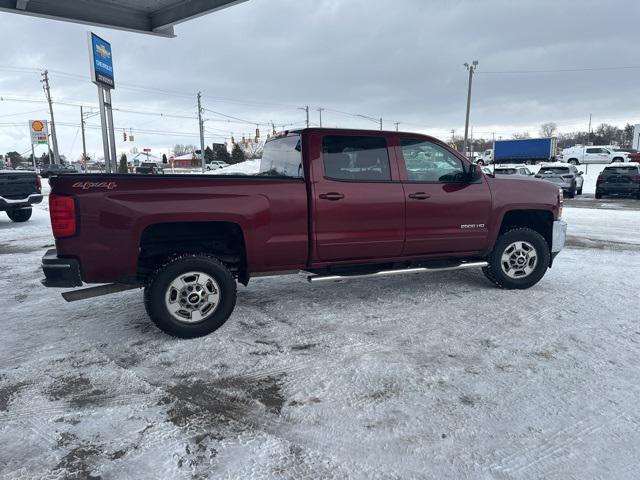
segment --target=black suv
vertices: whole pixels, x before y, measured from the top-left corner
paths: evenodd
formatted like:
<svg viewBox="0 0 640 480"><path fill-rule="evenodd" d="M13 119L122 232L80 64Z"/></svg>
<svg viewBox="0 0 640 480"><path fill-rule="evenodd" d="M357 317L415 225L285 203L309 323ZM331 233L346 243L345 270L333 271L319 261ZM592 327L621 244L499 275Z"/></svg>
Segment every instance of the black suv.
<svg viewBox="0 0 640 480"><path fill-rule="evenodd" d="M74 167L68 165L50 164L49 165L45 165L40 169L40 173L41 177L46 178L54 175L74 173L78 173Z"/></svg>
<svg viewBox="0 0 640 480"><path fill-rule="evenodd" d="M622 163L612 164L606 167L597 178L595 198L599 199L606 195L622 195L631 196L640 199L640 164L632 163Z"/></svg>

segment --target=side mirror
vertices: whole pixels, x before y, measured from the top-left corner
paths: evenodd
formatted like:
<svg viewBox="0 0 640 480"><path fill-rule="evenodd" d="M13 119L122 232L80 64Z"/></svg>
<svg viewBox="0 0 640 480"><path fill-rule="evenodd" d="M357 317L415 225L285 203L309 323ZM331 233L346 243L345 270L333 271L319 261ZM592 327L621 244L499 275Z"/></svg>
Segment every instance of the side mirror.
<svg viewBox="0 0 640 480"><path fill-rule="evenodd" d="M473 163L469 165L469 168L467 177L467 181L471 182L475 181L478 177L478 168L476 164Z"/></svg>

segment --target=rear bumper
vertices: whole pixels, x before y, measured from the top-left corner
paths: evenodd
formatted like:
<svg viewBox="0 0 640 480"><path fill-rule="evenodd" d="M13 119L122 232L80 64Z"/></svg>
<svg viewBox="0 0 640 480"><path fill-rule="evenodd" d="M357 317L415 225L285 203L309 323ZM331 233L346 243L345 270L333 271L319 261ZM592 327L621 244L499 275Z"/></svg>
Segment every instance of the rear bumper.
<svg viewBox="0 0 640 480"><path fill-rule="evenodd" d="M80 274L80 266L78 260L74 258L58 258L56 249L49 249L42 258L42 269L46 279L42 279L42 284L47 287L68 288L82 286L82 282Z"/></svg>
<svg viewBox="0 0 640 480"><path fill-rule="evenodd" d="M27 207L33 204L37 204L42 202L43 196L42 194L31 194L26 197L21 199L11 199L0 196L0 210L5 210L10 209Z"/></svg>
<svg viewBox="0 0 640 480"><path fill-rule="evenodd" d="M635 194L640 193L640 185L632 183L628 183L626 184L623 183L619 184L603 184L597 185L597 189L602 193L607 194Z"/></svg>

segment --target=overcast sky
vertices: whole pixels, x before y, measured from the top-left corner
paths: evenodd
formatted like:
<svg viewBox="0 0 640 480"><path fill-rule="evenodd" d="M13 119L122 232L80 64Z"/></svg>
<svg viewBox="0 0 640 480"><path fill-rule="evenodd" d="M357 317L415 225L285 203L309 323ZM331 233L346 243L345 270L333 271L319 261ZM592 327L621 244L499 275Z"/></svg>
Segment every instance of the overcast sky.
<svg viewBox="0 0 640 480"><path fill-rule="evenodd" d="M29 149L26 121L48 116L38 73L27 69L50 69L53 101L91 106L97 104L96 87L90 83L86 32L90 29L112 43L116 84L113 98L115 108L196 117L196 92L203 91L205 108L252 122L302 125L304 112L296 108L310 104L312 122L318 124L318 107L324 107L323 126L376 128L375 122L339 112L384 118L384 127L423 132L444 138L463 133L467 77L463 62L477 59L480 63L474 82L471 121L476 136L509 138L514 132L528 131L535 136L541 122L556 121L561 131L586 130L590 112L595 123L640 123L640 68L542 73L489 73L500 72L640 66L640 1L552 1L308 0L253 0L176 26L177 38L169 39L0 12L0 97L31 99L36 102L0 101L0 152ZM115 111L118 149L143 148L166 149L177 143L197 143L197 121ZM81 152L78 107L56 104L60 153L75 159ZM206 143L253 134L256 125L229 122L208 111ZM97 117L88 120L87 148L90 155L102 152ZM121 128L132 129L137 141L123 143Z"/></svg>

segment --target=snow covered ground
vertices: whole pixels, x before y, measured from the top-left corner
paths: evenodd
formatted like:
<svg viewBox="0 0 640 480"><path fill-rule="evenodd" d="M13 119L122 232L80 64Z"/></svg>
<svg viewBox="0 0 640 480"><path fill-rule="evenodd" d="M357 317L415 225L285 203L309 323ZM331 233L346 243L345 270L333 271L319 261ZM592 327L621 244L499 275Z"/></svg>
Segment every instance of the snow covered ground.
<svg viewBox="0 0 640 480"><path fill-rule="evenodd" d="M57 291L41 287L40 256L52 243L45 204L40 205L29 223L15 225L0 213L0 289L2 296L0 363L0 479L78 478L133 479L159 478L298 479L334 478L544 479L640 479L640 409L640 328L638 324L638 272L640 268L640 211L565 208L572 238L593 239L564 250L541 283L525 292L494 289L478 271L364 280L319 286L309 285L296 276L255 279L248 288L240 287L237 310L224 327L206 338L182 342L160 333L147 319L138 290L67 305Z"/></svg>

